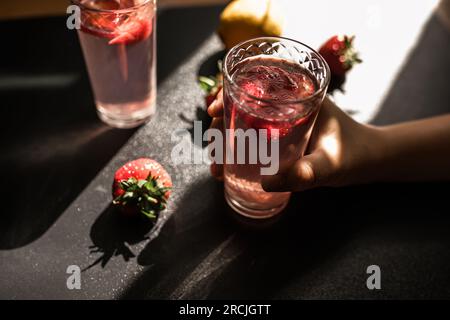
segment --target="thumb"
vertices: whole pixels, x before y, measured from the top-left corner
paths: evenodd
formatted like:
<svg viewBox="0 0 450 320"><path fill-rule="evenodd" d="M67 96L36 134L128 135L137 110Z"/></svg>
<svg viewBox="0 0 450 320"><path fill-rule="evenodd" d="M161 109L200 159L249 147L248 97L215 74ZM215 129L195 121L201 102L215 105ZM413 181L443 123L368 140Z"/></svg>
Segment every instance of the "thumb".
<svg viewBox="0 0 450 320"><path fill-rule="evenodd" d="M264 176L262 182L262 186L265 191L270 192L297 191L301 191L317 187L326 185L333 171L333 167L331 162L323 150L317 150L313 153L305 156L296 161L292 167L286 172L271 176Z"/></svg>

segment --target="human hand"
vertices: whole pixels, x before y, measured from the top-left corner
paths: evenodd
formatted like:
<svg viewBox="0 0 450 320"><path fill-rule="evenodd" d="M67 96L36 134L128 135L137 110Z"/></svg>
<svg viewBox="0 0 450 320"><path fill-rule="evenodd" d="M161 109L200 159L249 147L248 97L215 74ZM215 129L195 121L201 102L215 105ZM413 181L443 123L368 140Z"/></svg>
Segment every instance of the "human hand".
<svg viewBox="0 0 450 320"><path fill-rule="evenodd" d="M342 186L350 184L369 182L369 168L375 164L379 156L379 129L358 123L341 110L329 99L325 98L312 132L308 148L304 156L298 160L285 172L270 176L263 176L262 185L265 190L270 192L287 191L299 191L322 186ZM209 115L213 117L211 127L223 130L223 95L221 91L215 100L208 108ZM212 163L211 168L212 175L220 179L223 174L223 165Z"/></svg>

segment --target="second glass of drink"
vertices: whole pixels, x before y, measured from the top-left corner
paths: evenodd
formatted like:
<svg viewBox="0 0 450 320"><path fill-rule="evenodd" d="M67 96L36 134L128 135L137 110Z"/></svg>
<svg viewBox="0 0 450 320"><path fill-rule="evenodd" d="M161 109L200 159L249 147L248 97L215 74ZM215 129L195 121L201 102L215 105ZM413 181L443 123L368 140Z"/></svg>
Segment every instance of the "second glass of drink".
<svg viewBox="0 0 450 320"><path fill-rule="evenodd" d="M81 28L78 33L94 95L98 114L102 120L113 127L128 128L137 126L147 121L155 113L156 89L156 0L71 0L80 8L81 16Z"/></svg>

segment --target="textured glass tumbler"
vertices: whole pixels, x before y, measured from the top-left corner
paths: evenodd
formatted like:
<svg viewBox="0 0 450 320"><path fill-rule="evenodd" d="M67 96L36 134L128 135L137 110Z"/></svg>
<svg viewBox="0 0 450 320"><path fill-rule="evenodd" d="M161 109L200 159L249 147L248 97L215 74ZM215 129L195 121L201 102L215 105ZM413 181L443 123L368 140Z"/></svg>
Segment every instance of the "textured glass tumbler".
<svg viewBox="0 0 450 320"><path fill-rule="evenodd" d="M156 89L156 0L124 0L120 1L108 0L80 0L72 2L81 8L81 27L78 33L95 99L98 115L106 123L114 127L125 128L135 127L147 121L155 113Z"/></svg>
<svg viewBox="0 0 450 320"><path fill-rule="evenodd" d="M224 118L226 131L235 132L241 128L245 133L249 129L267 129L268 144L278 143L278 173L282 173L304 154L319 109L327 90L330 79L329 67L321 56L311 48L299 42L285 38L267 37L253 39L239 44L230 50L226 56L223 64L224 80ZM231 133L226 139L226 160L224 166L225 197L229 205L240 214L253 218L267 218L275 215L284 209L290 198L290 192L265 192L261 185L262 175L260 169L268 165L259 160L255 163L237 163L234 158L236 153L243 152L238 149L237 135ZM260 142L261 136L257 136L258 142L248 140L244 143L249 149L260 150ZM247 152L245 159L251 158Z"/></svg>

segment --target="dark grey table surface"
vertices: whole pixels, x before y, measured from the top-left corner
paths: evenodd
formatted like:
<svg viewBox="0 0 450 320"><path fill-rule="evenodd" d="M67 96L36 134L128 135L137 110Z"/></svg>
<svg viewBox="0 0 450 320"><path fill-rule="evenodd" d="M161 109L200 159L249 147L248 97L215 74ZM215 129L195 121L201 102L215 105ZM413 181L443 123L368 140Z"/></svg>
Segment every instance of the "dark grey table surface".
<svg viewBox="0 0 450 320"><path fill-rule="evenodd" d="M383 184L337 189L320 189L295 195L285 213L276 221L253 223L240 219L228 209L224 201L222 184L210 178L206 165L172 165L170 152L174 144L169 137L175 128L191 128L193 120L203 120L205 129L208 124L201 93L195 81L200 69L207 69L221 46L213 32L221 7L165 10L160 13L158 25L158 114L150 123L136 130L116 130L103 125L96 117L92 96L76 34L66 29L64 17L0 22L2 45L0 56L1 151L0 156L2 205L0 211L0 298L12 299L197 298L450 298L450 215L448 203L449 183L403 184ZM427 24L418 44L409 57L374 121L379 125L449 112L450 36L433 17ZM170 204L155 228L122 220L111 207L110 187L115 169L128 160L142 156L153 157L165 165L172 177L175 185ZM366 267L373 264L380 265L382 274L382 290L370 291L366 288ZM81 290L68 290L66 285L68 265L78 265L83 269Z"/></svg>

